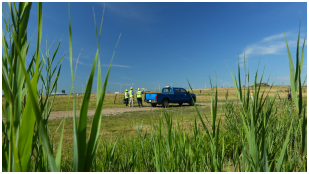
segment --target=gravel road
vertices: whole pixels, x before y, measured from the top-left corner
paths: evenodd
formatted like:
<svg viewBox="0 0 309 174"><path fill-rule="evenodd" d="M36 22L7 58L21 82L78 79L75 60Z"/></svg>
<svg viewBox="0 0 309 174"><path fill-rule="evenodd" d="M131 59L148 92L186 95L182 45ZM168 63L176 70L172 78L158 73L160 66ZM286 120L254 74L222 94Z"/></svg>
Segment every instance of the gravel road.
<svg viewBox="0 0 309 174"><path fill-rule="evenodd" d="M163 108L161 106L153 107L149 106L140 108L137 106L133 107L119 108L107 108L102 110L102 116L111 116L127 112L138 111L142 111L159 110ZM67 111L67 114L66 111L54 111L50 113L49 119L60 119L64 117L66 113L67 117L73 117L73 111ZM95 113L95 109L90 109L92 110L88 110L88 116L93 116ZM209 103L199 103L199 105L204 106L208 106L211 104ZM79 110L76 111L77 117L79 114ZM218 104L224 104L224 102L218 102ZM191 106L185 105L182 106L185 107L189 107ZM176 105L172 107L180 107Z"/></svg>

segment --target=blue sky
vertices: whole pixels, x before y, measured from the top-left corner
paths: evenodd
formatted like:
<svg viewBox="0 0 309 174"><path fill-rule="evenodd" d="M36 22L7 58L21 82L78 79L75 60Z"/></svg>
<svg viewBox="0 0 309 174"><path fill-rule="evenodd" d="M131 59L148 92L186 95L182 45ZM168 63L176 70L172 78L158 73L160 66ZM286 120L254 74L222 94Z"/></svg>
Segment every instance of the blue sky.
<svg viewBox="0 0 309 174"><path fill-rule="evenodd" d="M209 76L214 83L217 75L217 87L234 87L230 72L237 73L238 57L240 55L240 63L244 81L244 66L243 58L245 53L251 76L250 81L253 85L255 70L259 69L259 78L266 62L263 82L267 82L270 76L270 84L275 79L275 85L282 84L289 84L289 68L287 52L283 32L284 27L292 56L295 61L296 44L299 25L301 20L301 33L300 37L301 47L307 28L307 2L294 3L282 2L268 3L264 2L250 3L203 2L197 3L174 2L168 3L127 3L111 2L105 4L105 9L100 46L100 57L102 68L102 82L104 79L120 33L121 37L111 68L107 92L119 92L121 87L122 92L131 87L133 82L134 92L138 88L144 88L148 90L156 90L160 87L169 85L188 88L187 76L193 88L201 88L210 87ZM97 49L93 12L94 8L98 28L101 21L104 4L100 2L88 3L71 3L70 4L72 30L74 67L79 56L75 84L75 92L79 93L86 84ZM68 24L68 3L43 3L43 19L42 50L45 54L46 46L46 40L48 36L52 53L56 48L58 42L62 39L60 47L55 61L59 61L63 54L67 52L63 60L61 73L58 83L58 91L64 90L69 93L72 83L69 61ZM35 53L37 21L37 3L33 3L28 26L28 38L33 37L29 52ZM303 73L301 77L303 81L307 71L307 48L305 54ZM92 93L96 93L96 80L92 89ZM259 68L256 66L261 60ZM4 8L8 6L3 3Z"/></svg>

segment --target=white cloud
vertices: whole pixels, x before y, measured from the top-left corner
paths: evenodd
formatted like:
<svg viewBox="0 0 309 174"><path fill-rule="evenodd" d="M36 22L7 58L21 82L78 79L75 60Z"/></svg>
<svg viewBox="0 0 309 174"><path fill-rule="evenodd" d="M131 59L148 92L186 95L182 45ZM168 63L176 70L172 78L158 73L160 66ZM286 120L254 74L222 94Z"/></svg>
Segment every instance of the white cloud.
<svg viewBox="0 0 309 174"><path fill-rule="evenodd" d="M282 34L279 34L267 37L262 40L262 41L266 41L266 42L278 39L284 38L284 33L280 33ZM289 35L289 33L286 33L286 35Z"/></svg>
<svg viewBox="0 0 309 174"><path fill-rule="evenodd" d="M125 65L121 65L113 64L110 66L119 67L126 68L130 68L130 66ZM102 66L109 67L109 65L103 64L104 65L100 65Z"/></svg>
<svg viewBox="0 0 309 174"><path fill-rule="evenodd" d="M93 66L90 64L88 64L83 62L82 63L79 59L77 63L78 64L89 66ZM75 65L77 60L78 59L72 58L73 60L73 65ZM70 58L66 56L64 58L70 61ZM75 61L75 62L74 63L74 61Z"/></svg>
<svg viewBox="0 0 309 174"><path fill-rule="evenodd" d="M284 37L284 33L282 33L280 34L274 35L266 37L262 39L259 42L248 45L245 49L244 52L239 55L240 61L242 63L244 62L243 58L245 54L246 60L246 61L252 56L274 55L285 54L287 53L286 47L286 43ZM288 44L290 48L295 46L297 42L295 41L297 40L288 40ZM292 38L297 38L295 34L290 33L286 33L287 39Z"/></svg>
<svg viewBox="0 0 309 174"><path fill-rule="evenodd" d="M150 8L149 7L148 3L131 3L126 2L122 3L105 3L106 9L113 13L114 13L124 18L133 20L137 20L143 22L153 22L157 21L154 14L153 15L153 10Z"/></svg>
<svg viewBox="0 0 309 174"><path fill-rule="evenodd" d="M110 66L115 67L130 68L130 66L124 65L113 64ZM85 63L80 61L79 59L77 63L82 65L91 66L93 65L91 64ZM104 64L100 66L103 67L104 66L105 67L109 67L109 63L107 66L107 64ZM76 62L72 64L76 64L77 59L73 58L73 62L74 61ZM70 60L70 58L68 57L64 57L65 59Z"/></svg>
<svg viewBox="0 0 309 174"><path fill-rule="evenodd" d="M64 58L70 60L70 57L65 56ZM76 61L76 59L74 58L72 59Z"/></svg>
<svg viewBox="0 0 309 174"><path fill-rule="evenodd" d="M89 66L93 66L90 64L84 63L80 61L78 61L78 64Z"/></svg>

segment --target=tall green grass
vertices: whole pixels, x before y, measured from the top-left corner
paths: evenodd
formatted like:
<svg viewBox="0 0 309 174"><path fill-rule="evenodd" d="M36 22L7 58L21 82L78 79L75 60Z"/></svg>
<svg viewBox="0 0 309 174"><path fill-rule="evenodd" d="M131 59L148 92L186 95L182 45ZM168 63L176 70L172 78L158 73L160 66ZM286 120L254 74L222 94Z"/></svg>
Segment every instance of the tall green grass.
<svg viewBox="0 0 309 174"><path fill-rule="evenodd" d="M90 97L93 81L94 74L97 62L97 58L99 57L99 44L101 32L101 28L98 35L97 30L96 26L97 46L97 51L88 80L86 87L85 94L82 103L79 116L79 121L77 121L75 107L75 97L74 86L75 74L73 74L73 68L72 61L73 63L72 52L72 36L70 14L70 5L69 8L69 42L70 62L72 78L73 100L73 106L74 142L74 154L73 171L90 171L92 166L92 162L96 152L97 146L98 137L100 128L102 107L109 75L110 69L112 63L113 57L109 66L104 83L102 90L100 85L101 81L101 77L100 60L98 67L98 78L97 95L99 98L97 101L97 105L93 120L93 121L89 138L87 143L86 136L87 118L87 114ZM120 35L117 43L115 49L113 56L114 57L117 46L121 35ZM103 15L102 17L101 27L103 23Z"/></svg>
<svg viewBox="0 0 309 174"><path fill-rule="evenodd" d="M38 96L37 82L41 76L42 64L42 58L40 61L40 50L42 27L42 2L38 6L38 27L36 52L26 70L26 58L30 43L27 43L27 26L32 3L18 3L18 10L15 3L8 3L10 14L5 21L5 30L2 36L3 48L3 53L2 79L3 83L2 88L4 93L5 101L3 111L6 122L2 122L3 128L3 141L2 145L3 155L3 171L13 171L17 172L24 171L30 171L31 156L35 156L36 160L41 161L40 167L35 165L38 171L45 171L48 165L50 171L60 171L60 153L56 154L57 162L53 153L51 144L47 129L48 112L50 109L46 103L48 103L48 97L44 103L40 98L40 102L37 100ZM45 86L45 88L51 91L54 89L54 86ZM49 70L52 62L48 58L49 64L47 69ZM25 96L24 107L22 105L22 101ZM47 74L48 77L53 76L52 74ZM45 110L45 118L42 116ZM49 84L50 79L46 80ZM61 143L58 149L61 149ZM56 50L54 55L58 52ZM53 82L57 83L57 80Z"/></svg>
<svg viewBox="0 0 309 174"><path fill-rule="evenodd" d="M62 57L53 70L51 67L61 42L51 57L48 48L46 54L40 57L42 26L42 2L38 6L38 25L36 53L31 58L30 64L26 68L26 58L28 54L27 27L31 7L31 3L12 3L8 3L10 14L4 22L6 27L2 37L3 49L2 84L5 100L3 108L4 121L2 121L3 130L2 151L2 170L11 172L28 171L106 171L110 172L119 171L156 171L183 172L210 171L214 172L229 171L249 172L288 171L307 171L307 121L303 102L300 77L303 64L305 40L300 56L298 48L296 55L296 72L287 46L290 65L291 85L294 103L285 100L282 105L275 102L277 95L272 98L268 98L269 91L261 91L261 86L257 86L258 77L258 70L255 74L254 87L242 89L240 65L236 76L231 73L238 96L238 102L228 101L228 91L226 95L226 102L223 108L224 114L219 113L217 104L218 98L217 88L211 84L212 97L210 115L206 115L200 107L194 103L196 117L191 126L187 128L182 125L178 116L183 117L182 113L173 113L167 108L163 108L158 122L152 122L151 128L145 131L143 125L136 125L138 135L124 139L106 140L103 135L99 136L102 108L112 61L121 35L119 37L102 87L99 47L103 18L102 17L99 33L95 21L95 29L97 41L97 49L78 117L76 113L75 102L76 102L74 85L76 71L73 67L73 57L71 19L69 6L69 44L70 64L72 79L72 88L70 93L73 97L73 130L74 134L72 151L65 158L62 154L62 140L65 122L65 117L57 129L61 131L57 149L53 150L55 146L53 138L56 132L51 132L48 125L48 119L54 99L49 97L52 91L57 91L57 80L60 74ZM87 133L87 124L90 95L96 66L98 66L97 94L96 109L90 129L90 133ZM246 65L244 74L248 74L244 84L249 84L249 70ZM42 91L38 90L37 84L41 78L43 84ZM250 97L250 92L254 92L254 101ZM45 66L46 77L43 77L42 72ZM264 72L259 80L261 84ZM299 47L299 33L298 37L297 48ZM55 81L50 80L56 75ZM44 92L47 97L43 100Z"/></svg>

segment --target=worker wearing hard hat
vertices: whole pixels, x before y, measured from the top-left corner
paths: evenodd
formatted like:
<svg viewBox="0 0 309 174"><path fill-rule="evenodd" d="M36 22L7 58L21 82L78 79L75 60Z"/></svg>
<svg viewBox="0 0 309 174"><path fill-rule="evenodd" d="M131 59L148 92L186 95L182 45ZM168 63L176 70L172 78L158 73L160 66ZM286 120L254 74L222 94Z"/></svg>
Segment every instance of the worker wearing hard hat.
<svg viewBox="0 0 309 174"><path fill-rule="evenodd" d="M142 91L141 93L140 88L138 88L138 91L136 93L138 104L139 107L143 107L142 102Z"/></svg>
<svg viewBox="0 0 309 174"><path fill-rule="evenodd" d="M131 107L131 103L132 103L132 107L134 107L134 96L133 87L131 87L129 93L130 100L129 103L129 107Z"/></svg>
<svg viewBox="0 0 309 174"><path fill-rule="evenodd" d="M126 107L128 105L128 101L129 97L128 89L126 89L125 95Z"/></svg>

